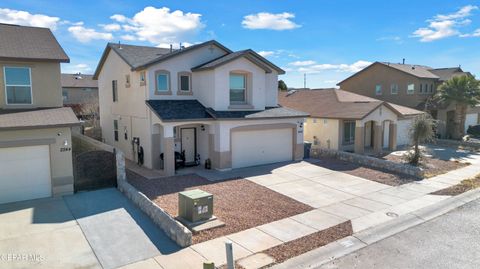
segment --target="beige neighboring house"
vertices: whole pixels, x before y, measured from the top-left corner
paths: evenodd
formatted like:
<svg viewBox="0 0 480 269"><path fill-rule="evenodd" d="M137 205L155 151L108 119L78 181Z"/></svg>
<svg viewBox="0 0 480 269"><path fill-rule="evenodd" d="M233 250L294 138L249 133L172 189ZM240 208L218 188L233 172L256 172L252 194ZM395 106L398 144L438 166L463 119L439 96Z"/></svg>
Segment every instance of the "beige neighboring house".
<svg viewBox="0 0 480 269"><path fill-rule="evenodd" d="M63 108L60 79L60 63L69 61L69 59L49 29L5 24L0 24L0 176L0 203L4 203L67 194L71 194L73 190L72 147L71 128L80 124L71 108Z"/></svg>
<svg viewBox="0 0 480 269"><path fill-rule="evenodd" d="M304 126L304 135L305 141L311 142L314 147L318 147L360 153L368 152L379 153L384 148L395 150L398 145L409 145L409 130L413 117L423 113L417 110L338 89L315 89L313 90L294 90L287 92L279 92L279 102L282 106L307 112L311 115L306 120Z"/></svg>
<svg viewBox="0 0 480 269"><path fill-rule="evenodd" d="M103 138L105 142L124 151L128 159L143 163L146 167L157 169L166 176L175 174L175 163L203 167L206 160L210 160L213 169L223 170L286 161L303 159L303 120L308 114L295 110L279 107L277 97L278 75L285 72L252 50L232 51L221 44L213 40L177 50L110 43L106 47L94 76L99 81L100 121Z"/></svg>
<svg viewBox="0 0 480 269"><path fill-rule="evenodd" d="M337 84L341 89L388 102L424 111L428 111L435 119L439 120L439 124L437 128L437 133L443 138L449 138L453 129L453 121L455 114L455 105L443 106L432 103L431 98L436 92L437 87L451 78L457 76L467 75L471 76L470 72L464 72L460 67L444 68L436 68L420 65L405 64L382 62L375 62ZM470 107L467 112L465 126L465 130L471 125L475 125L479 123L479 117L480 107Z"/></svg>
<svg viewBox="0 0 480 269"><path fill-rule="evenodd" d="M93 80L93 75L77 73L75 74L61 74L61 80L63 101L63 105L67 107L71 107L75 112L79 118L84 118L90 114L92 109L96 107L98 111L98 84L96 80ZM86 105L94 107L88 109L83 109L81 108Z"/></svg>

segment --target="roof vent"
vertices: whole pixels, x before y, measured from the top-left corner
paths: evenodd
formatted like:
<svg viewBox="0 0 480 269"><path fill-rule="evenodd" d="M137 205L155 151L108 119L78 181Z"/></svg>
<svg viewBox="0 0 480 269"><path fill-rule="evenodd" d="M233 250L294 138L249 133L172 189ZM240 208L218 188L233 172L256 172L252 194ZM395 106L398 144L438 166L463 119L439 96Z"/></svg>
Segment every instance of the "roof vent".
<svg viewBox="0 0 480 269"><path fill-rule="evenodd" d="M413 70L415 70L415 66L414 65L410 68Z"/></svg>
<svg viewBox="0 0 480 269"><path fill-rule="evenodd" d="M174 51L173 50L173 44L170 44L170 52Z"/></svg>
<svg viewBox="0 0 480 269"><path fill-rule="evenodd" d="M122 46L120 41L118 41L119 50L120 49L122 49Z"/></svg>

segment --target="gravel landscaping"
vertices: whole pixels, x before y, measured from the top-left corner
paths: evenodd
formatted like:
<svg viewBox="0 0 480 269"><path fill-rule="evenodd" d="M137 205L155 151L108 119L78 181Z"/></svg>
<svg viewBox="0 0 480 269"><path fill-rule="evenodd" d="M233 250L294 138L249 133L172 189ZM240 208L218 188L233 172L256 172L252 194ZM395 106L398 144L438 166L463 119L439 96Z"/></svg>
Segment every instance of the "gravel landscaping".
<svg viewBox="0 0 480 269"><path fill-rule="evenodd" d="M174 217L178 215L178 192L193 189L200 189L214 195L214 215L220 220L225 222L225 226L197 233L193 235L193 244L202 242L251 228L312 210L313 208L281 194L247 180L240 178L213 182L194 174L181 176L153 179L146 179L132 172L128 171L127 176L129 183L146 195L150 199L169 214Z"/></svg>
<svg viewBox="0 0 480 269"><path fill-rule="evenodd" d="M372 168L337 159L325 157L321 157L320 162L314 164L322 167L356 176L388 185L393 186L397 186L411 182L417 180L415 177L404 174L397 174L389 171L376 168Z"/></svg>
<svg viewBox="0 0 480 269"><path fill-rule="evenodd" d="M480 187L480 176L477 176L476 178L463 180L462 182L458 184L438 191L429 194L438 195L446 195L453 196L458 195L467 191Z"/></svg>
<svg viewBox="0 0 480 269"><path fill-rule="evenodd" d="M431 177L449 172L450 171L458 169L469 165L468 163L464 163L456 161L448 161L430 157L427 156L422 159L421 167L425 170L425 177ZM405 160L404 160L403 156L393 155L395 154L391 154L381 157L383 159L398 163L406 164Z"/></svg>
<svg viewBox="0 0 480 269"><path fill-rule="evenodd" d="M280 245L269 249L263 252L268 255L273 257L275 259L275 263L280 263L284 262L284 261L302 254L330 243L353 234L352 226L350 221L345 222L329 228L300 238Z"/></svg>

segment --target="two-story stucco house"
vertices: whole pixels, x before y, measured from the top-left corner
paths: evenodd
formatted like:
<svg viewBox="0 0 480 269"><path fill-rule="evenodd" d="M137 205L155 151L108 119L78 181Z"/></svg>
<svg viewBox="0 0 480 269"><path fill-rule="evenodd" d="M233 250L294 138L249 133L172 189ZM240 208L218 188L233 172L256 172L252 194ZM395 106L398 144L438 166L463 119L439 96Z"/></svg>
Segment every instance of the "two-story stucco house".
<svg viewBox="0 0 480 269"><path fill-rule="evenodd" d="M69 59L49 29L5 24L0 24L0 178L0 203L10 202L73 193L73 185L71 127L80 124L71 108L63 108L62 96L60 80L60 62L69 62Z"/></svg>
<svg viewBox="0 0 480 269"><path fill-rule="evenodd" d="M72 108L79 118L84 118L89 116L98 109L98 85L96 80L93 80L93 75L77 73L75 74L62 74L61 78L63 105L67 107L72 107ZM86 110L83 106L90 106Z"/></svg>
<svg viewBox="0 0 480 269"><path fill-rule="evenodd" d="M454 76L472 75L468 72L464 72L460 67L444 68L434 68L426 66L401 63L375 62L337 84L341 89L388 102L424 111L428 111L435 119L440 120L436 132L442 137L451 137L450 131L453 131L453 120L455 116L455 104L451 104L447 106L433 103L431 98L436 92L437 87ZM467 112L465 126L465 130L471 125L476 125L479 121L478 113L480 112L480 107L472 107Z"/></svg>
<svg viewBox="0 0 480 269"><path fill-rule="evenodd" d="M186 165L204 165L205 161L209 160L213 169L230 169L298 159L303 158L303 123L306 113L278 106L277 97L278 75L284 71L253 51L247 50L234 52L214 40L178 50L108 43L93 78L98 78L100 110L100 119L104 141L124 151L128 159L143 163L146 167L160 170L166 175L173 175L179 159Z"/></svg>

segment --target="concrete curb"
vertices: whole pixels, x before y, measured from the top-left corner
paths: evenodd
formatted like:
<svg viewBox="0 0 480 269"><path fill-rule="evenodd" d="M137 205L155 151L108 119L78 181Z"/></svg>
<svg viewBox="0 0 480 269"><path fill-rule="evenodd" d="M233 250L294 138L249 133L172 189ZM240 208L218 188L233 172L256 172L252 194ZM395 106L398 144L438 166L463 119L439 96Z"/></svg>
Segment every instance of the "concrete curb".
<svg viewBox="0 0 480 269"><path fill-rule="evenodd" d="M292 269L315 268L319 267L331 261L347 255L374 243L440 216L463 205L480 198L480 188L440 201L435 204L401 216L385 223L356 233L351 236L341 239L288 260L281 264L271 267L275 269Z"/></svg>

